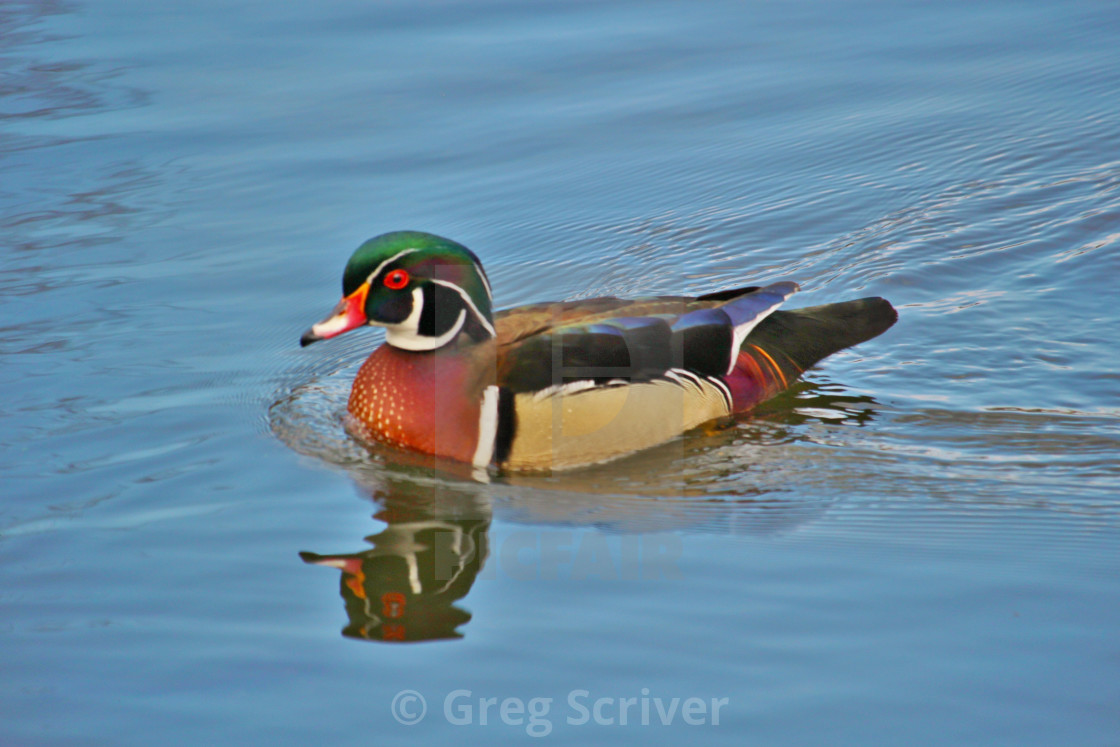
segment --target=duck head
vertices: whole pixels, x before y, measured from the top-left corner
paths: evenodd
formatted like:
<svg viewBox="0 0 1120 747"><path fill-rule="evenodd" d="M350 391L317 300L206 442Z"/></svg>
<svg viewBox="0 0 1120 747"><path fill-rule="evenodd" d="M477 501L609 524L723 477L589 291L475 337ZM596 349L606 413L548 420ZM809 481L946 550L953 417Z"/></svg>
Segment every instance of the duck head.
<svg viewBox="0 0 1120 747"><path fill-rule="evenodd" d="M386 342L396 348L409 351L432 351L467 338L476 342L495 337L490 285L478 258L462 244L431 234L412 231L399 231L380 235L365 242L354 252L346 266L342 282L343 298L331 314L304 333L300 341L302 346L338 335L364 325L382 326L387 330Z"/></svg>

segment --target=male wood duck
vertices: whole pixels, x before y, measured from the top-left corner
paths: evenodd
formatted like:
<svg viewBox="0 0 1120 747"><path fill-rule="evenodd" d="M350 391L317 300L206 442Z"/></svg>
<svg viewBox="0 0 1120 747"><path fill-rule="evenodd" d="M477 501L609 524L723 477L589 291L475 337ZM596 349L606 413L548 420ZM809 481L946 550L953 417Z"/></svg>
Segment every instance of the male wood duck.
<svg viewBox="0 0 1120 747"><path fill-rule="evenodd" d="M898 316L886 299L870 298L786 311L776 310L799 287L791 281L719 291L695 297L603 298L535 304L493 313L491 287L478 257L459 243L424 232L398 231L371 238L353 253L342 276L343 298L330 316L310 328L300 339L303 346L368 324L386 328L386 340L358 370L347 408L368 438L473 465L521 471L566 469L607 461L669 440L704 423L748 410L788 387L803 371L828 355L877 336L893 325Z"/></svg>

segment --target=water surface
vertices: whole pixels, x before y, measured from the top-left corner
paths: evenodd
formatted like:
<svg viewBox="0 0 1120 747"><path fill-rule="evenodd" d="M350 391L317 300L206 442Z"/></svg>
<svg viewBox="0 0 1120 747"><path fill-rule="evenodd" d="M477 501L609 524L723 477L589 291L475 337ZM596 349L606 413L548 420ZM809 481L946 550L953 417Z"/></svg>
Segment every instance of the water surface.
<svg viewBox="0 0 1120 747"><path fill-rule="evenodd" d="M966 3L384 2L150 4L22 2L0 5L0 609L0 742L10 744L517 742L536 732L564 742L707 740L731 744L1114 744L1120 729L1120 503L1120 390L1115 280L1120 274L1120 12L1109 2ZM298 335L334 304L349 251L370 235L404 227L443 233L472 247L485 261L499 306L606 294L689 293L787 277L803 284L794 306L882 294L900 308L900 322L881 338L831 358L756 415L590 471L480 482L388 452L360 449L340 427L349 378L380 337L372 330L300 350ZM620 725L622 698L700 699L707 721ZM478 699L553 700L536 727L493 709L482 726ZM407 688L427 699L427 717L412 727L395 720L390 705ZM469 725L454 724L443 704L457 690L475 708ZM568 698L587 705L606 697L601 722L581 723Z"/></svg>

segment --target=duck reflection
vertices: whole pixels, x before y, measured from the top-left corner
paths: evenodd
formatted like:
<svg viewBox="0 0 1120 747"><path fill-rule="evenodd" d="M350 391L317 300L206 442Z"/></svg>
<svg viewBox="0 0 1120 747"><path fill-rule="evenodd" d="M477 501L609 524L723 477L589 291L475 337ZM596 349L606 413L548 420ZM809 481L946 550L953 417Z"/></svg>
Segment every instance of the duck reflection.
<svg viewBox="0 0 1120 747"><path fill-rule="evenodd" d="M365 538L372 547L358 552L337 554L299 553L306 563L336 568L341 571L340 590L349 620L341 633L347 637L376 641L403 642L462 638L459 628L471 619L471 614L455 605L468 594L488 556L489 509L474 496L450 494L437 488L393 482L389 490L377 490L372 497L383 507L373 517L388 524L383 531Z"/></svg>
<svg viewBox="0 0 1120 747"><path fill-rule="evenodd" d="M345 462L351 476L379 508L372 516L386 525L382 531L365 538L368 548L350 553L299 553L306 563L339 569L340 591L349 621L341 632L349 638L388 642L460 639L472 615L459 606L480 577L519 579L524 571L520 551L541 553L543 545L508 543L491 557L489 531L495 510L507 522L571 535L560 539L576 555L613 547L590 534L605 533L618 540L619 560L635 561L628 552L660 548L658 536L707 533L765 537L789 532L816 520L847 492L845 480L855 492L866 475L815 470L816 450L792 446L810 438L802 423L863 425L874 417L877 404L871 398L829 391L826 387L802 382L747 424L716 428L593 469L538 475L503 475L482 484L469 466L433 460L428 456L364 445L366 459ZM801 497L785 500L792 474L796 474ZM302 433L297 429L277 429L281 434Z"/></svg>

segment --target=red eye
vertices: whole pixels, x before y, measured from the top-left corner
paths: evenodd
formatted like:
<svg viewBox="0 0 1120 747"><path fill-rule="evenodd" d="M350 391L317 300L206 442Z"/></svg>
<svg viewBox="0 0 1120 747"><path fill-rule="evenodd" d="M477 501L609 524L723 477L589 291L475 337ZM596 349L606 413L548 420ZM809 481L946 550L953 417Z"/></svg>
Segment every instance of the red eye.
<svg viewBox="0 0 1120 747"><path fill-rule="evenodd" d="M388 273L385 277L383 282L386 287L393 290L398 290L403 288L408 284L410 277L408 272L402 269L397 269Z"/></svg>

